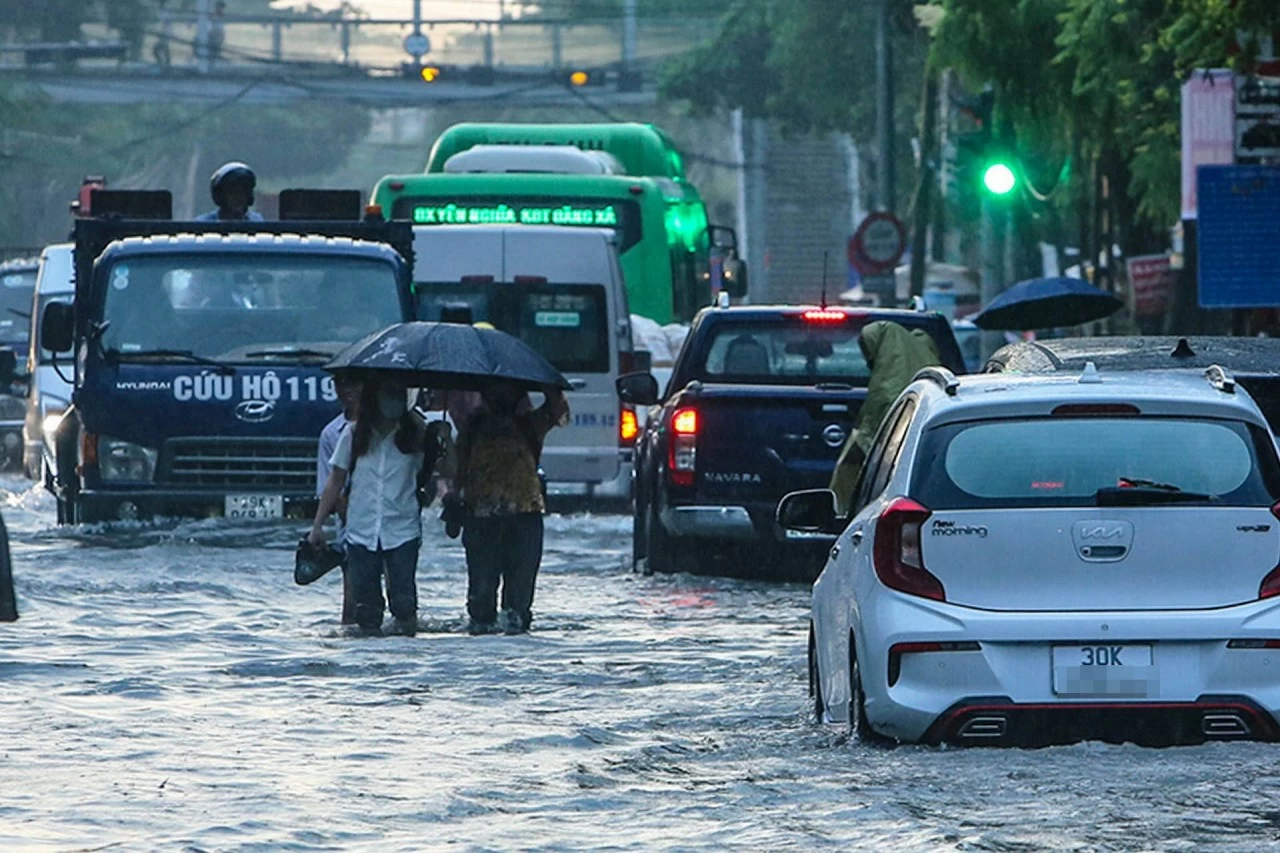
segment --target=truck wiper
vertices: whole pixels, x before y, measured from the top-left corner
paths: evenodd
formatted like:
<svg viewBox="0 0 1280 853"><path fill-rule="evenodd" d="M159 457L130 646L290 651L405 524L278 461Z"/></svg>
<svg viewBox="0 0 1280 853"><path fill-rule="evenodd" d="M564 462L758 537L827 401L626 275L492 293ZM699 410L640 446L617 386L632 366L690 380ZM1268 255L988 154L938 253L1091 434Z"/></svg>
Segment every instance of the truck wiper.
<svg viewBox="0 0 1280 853"><path fill-rule="evenodd" d="M1106 487L1098 489L1095 493L1095 501L1097 506L1134 506L1169 503L1210 501L1217 500L1216 496L1197 492L1188 492L1175 485L1140 479L1121 477L1117 487Z"/></svg>
<svg viewBox="0 0 1280 853"><path fill-rule="evenodd" d="M306 348L281 347L258 350L245 353L245 358L268 357L322 358L332 358L335 353L331 351L323 351Z"/></svg>
<svg viewBox="0 0 1280 853"><path fill-rule="evenodd" d="M207 365L216 368L220 374L231 375L236 373L236 368L229 364L210 358L199 355L190 350L166 349L156 349L135 351L126 353L112 347L105 354L109 360L120 361L150 358L176 358L185 360L192 363Z"/></svg>

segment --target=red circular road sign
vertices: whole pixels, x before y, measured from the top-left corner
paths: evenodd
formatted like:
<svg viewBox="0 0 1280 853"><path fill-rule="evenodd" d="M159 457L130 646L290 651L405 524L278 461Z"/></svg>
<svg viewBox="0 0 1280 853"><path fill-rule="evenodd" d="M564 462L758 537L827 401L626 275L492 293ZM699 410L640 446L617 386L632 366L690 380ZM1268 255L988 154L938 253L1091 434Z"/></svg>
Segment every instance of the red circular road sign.
<svg viewBox="0 0 1280 853"><path fill-rule="evenodd" d="M848 242L848 261L863 275L873 275L891 271L901 259L906 247L906 236L904 226L893 214L886 212L873 212L864 219Z"/></svg>

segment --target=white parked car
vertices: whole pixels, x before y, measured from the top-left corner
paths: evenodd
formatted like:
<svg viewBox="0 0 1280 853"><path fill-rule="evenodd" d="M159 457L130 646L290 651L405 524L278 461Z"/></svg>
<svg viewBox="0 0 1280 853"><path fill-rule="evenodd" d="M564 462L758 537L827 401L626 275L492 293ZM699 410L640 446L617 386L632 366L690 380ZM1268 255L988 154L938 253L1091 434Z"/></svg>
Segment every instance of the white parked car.
<svg viewBox="0 0 1280 853"><path fill-rule="evenodd" d="M1280 509L1280 465L1268 425L1253 400L1220 369L1106 374L1088 364L1083 373L1028 376L1001 374L956 378L942 368L923 371L898 400L873 443L847 519L836 519L832 492L793 492L779 508L779 522L792 530L842 530L813 592L810 649L811 690L820 720L849 723L860 735L904 741L1025 744L1093 738L1153 743L1280 737Z"/></svg>

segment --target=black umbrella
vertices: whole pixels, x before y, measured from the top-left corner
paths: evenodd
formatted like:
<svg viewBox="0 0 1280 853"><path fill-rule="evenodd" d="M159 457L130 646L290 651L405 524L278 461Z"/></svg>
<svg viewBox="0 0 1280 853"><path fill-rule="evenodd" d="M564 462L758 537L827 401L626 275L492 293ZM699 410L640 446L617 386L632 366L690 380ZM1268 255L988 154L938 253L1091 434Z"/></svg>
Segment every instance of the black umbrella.
<svg viewBox="0 0 1280 853"><path fill-rule="evenodd" d="M987 330L1001 330L1016 331L1072 326L1105 318L1123 307L1123 302L1113 295L1101 290L1078 278L1055 277L1033 279L1021 282L1000 294L977 315L971 318L978 327Z"/></svg>
<svg viewBox="0 0 1280 853"><path fill-rule="evenodd" d="M568 390L572 386L556 368L522 341L501 331L454 323L410 322L390 326L353 344L337 354L325 367L327 371L367 377L380 376L399 379L412 386L461 390L481 390L496 380L508 380L530 391L550 386Z"/></svg>

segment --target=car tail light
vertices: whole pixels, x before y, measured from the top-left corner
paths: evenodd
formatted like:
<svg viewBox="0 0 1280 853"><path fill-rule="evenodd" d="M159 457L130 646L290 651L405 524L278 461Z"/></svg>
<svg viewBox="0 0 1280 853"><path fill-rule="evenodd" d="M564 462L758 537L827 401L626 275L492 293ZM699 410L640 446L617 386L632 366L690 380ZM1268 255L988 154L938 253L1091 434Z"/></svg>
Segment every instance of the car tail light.
<svg viewBox="0 0 1280 853"><path fill-rule="evenodd" d="M844 322L848 317L847 312L841 310L827 309L814 309L803 312L802 319L807 322L816 323L835 323Z"/></svg>
<svg viewBox="0 0 1280 853"><path fill-rule="evenodd" d="M1052 410L1051 415L1058 417L1127 417L1140 415L1140 411L1136 405L1119 403L1121 404L1065 404L1057 406Z"/></svg>
<svg viewBox="0 0 1280 853"><path fill-rule="evenodd" d="M466 285L492 284L495 280L494 275L480 274L463 275L460 279L460 283Z"/></svg>
<svg viewBox="0 0 1280 853"><path fill-rule="evenodd" d="M630 447L634 442L639 432L638 421L634 407L628 404L621 407L619 425L619 444L623 447Z"/></svg>
<svg viewBox="0 0 1280 853"><path fill-rule="evenodd" d="M893 644L890 648L888 659L888 686L892 687L899 680L901 669L902 656L909 654L918 653L941 652L980 651L979 643L966 641L964 642L913 642Z"/></svg>
<svg viewBox="0 0 1280 853"><path fill-rule="evenodd" d="M517 285L540 285L545 284L549 281L546 276L532 275L515 275L512 282Z"/></svg>
<svg viewBox="0 0 1280 853"><path fill-rule="evenodd" d="M668 445L668 471L671 484L678 486L689 487L693 485L696 462L696 440L699 423L698 410L691 408L682 408L674 411L670 420L671 433Z"/></svg>
<svg viewBox="0 0 1280 853"><path fill-rule="evenodd" d="M945 602L945 592L941 581L925 569L922 554L922 532L924 523L931 514L928 509L908 498L900 497L895 499L884 509L876 523L873 562L877 577L887 587L905 593Z"/></svg>
<svg viewBox="0 0 1280 853"><path fill-rule="evenodd" d="M1280 649L1280 640L1274 639L1234 639L1227 642L1227 648L1232 649Z"/></svg>

